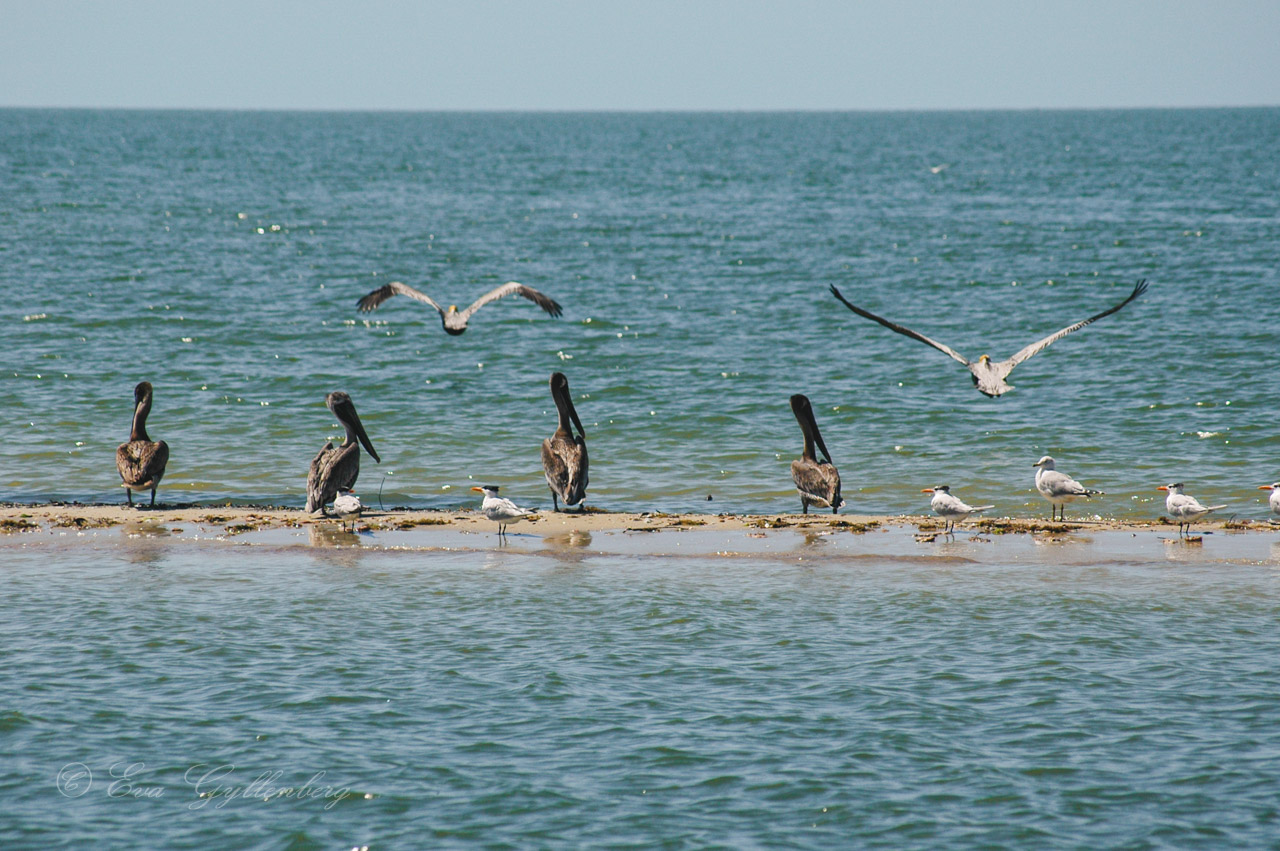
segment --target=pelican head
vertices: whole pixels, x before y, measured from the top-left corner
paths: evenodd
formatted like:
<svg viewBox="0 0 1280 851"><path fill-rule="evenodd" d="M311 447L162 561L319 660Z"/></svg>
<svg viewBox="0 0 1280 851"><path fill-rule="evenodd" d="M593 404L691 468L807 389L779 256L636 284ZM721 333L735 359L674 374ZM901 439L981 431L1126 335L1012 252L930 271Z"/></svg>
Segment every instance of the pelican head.
<svg viewBox="0 0 1280 851"><path fill-rule="evenodd" d="M991 360L990 355L986 354L980 355L979 361L984 364L988 364Z"/></svg>
<svg viewBox="0 0 1280 851"><path fill-rule="evenodd" d="M1050 456L1045 455L1038 462L1033 465L1033 467L1041 467L1048 470L1052 470L1055 469L1055 460Z"/></svg>
<svg viewBox="0 0 1280 851"><path fill-rule="evenodd" d="M448 309L448 314L453 314L458 312L457 309L456 305L450 305Z"/></svg>
<svg viewBox="0 0 1280 851"><path fill-rule="evenodd" d="M139 404L152 396L153 390L151 383L144 381L136 385L134 392L135 401L135 405Z"/></svg>

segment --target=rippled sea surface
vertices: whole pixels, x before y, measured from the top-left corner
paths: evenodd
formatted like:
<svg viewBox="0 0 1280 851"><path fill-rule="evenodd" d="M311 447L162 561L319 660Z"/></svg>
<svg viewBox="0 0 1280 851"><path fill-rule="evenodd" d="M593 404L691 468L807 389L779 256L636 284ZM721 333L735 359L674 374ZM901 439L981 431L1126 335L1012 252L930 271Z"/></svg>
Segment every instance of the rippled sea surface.
<svg viewBox="0 0 1280 851"><path fill-rule="evenodd" d="M1063 469L1109 495L1093 509L1111 517L1157 514L1160 485L1172 481L1243 516L1264 516L1256 486L1280 478L1275 357L1280 341L1280 109L1242 110L912 114L301 114L1 111L0 277L9 306L0 323L0 397L8 411L0 499L120 500L112 452L128 436L133 384L145 378L157 387L150 432L172 448L161 500L302 503L307 463L337 427L321 401L334 388L351 393L384 463L366 462L360 485L390 505L441 507L471 504L466 486L485 479L527 504L547 502L537 449L555 427L547 376L564 370L587 428L592 461L590 504L607 509L779 511L797 508L787 466L801 445L787 396L810 395L853 511L921 511L920 488L940 483L1011 514L1044 509L1031 487L1031 463L1049 452ZM1122 299L1140 277L1153 283L1147 296L1019 366L1003 399L979 396L959 363L847 312L826 290L832 282L853 300L968 354L1000 357ZM463 337L447 337L429 308L400 297L367 316L354 310L359 296L393 279L419 286L445 304L464 304L508 279L538 287L566 306L558 321L518 298L484 308Z"/></svg>
<svg viewBox="0 0 1280 851"><path fill-rule="evenodd" d="M483 478L526 504L547 505L537 447L555 426L546 378L564 370L589 434L592 507L629 510L771 512L798 509L787 466L801 446L787 396L809 394L855 512L923 511L920 487L943 483L1009 514L1044 513L1031 487L1031 464L1043 454L1107 495L1091 510L1125 518L1159 514L1157 485L1174 480L1245 519L1266 516L1258 485L1280 478L1276 353L1280 348L1280 110L798 115L501 115L151 113L0 110L0 281L9 306L0 316L1 501L122 501L112 454L128 434L134 383L156 385L150 433L172 447L161 502L302 504L307 462L338 429L321 400L335 388L351 393L383 462L365 460L359 488L369 505L475 506L467 487ZM1144 531L1131 547L1034 539L919 544L906 533L742 536L748 557L668 551L701 532L551 540L532 527L500 550L489 533L439 532L436 551L372 547L382 532L340 546L245 536L239 545L108 530L23 533L0 539L0 832L9 847L347 848L452 847L1261 847L1275 844L1280 818L1280 545L1270 533L1171 545ZM1139 277L1152 281L1147 296L1020 365L1006 397L986 400L946 356L851 315L826 292L832 282L853 300L969 354L1001 356L1122 299ZM564 303L559 320L518 299L486 306L463 337L446 337L433 313L403 298L360 316L354 302L380 284L401 279L455 305L514 278Z"/></svg>
<svg viewBox="0 0 1280 851"><path fill-rule="evenodd" d="M1264 847L1275 842L1280 787L1280 645L1275 557L1232 563L1206 560L1092 562L1067 544L1060 563L1013 548L986 564L935 558L604 558L570 552L367 553L357 549L206 549L135 537L123 546L78 545L59 555L10 547L1 568L8 593L0 624L6 655L0 733L0 830L11 848L108 846L285 848L492 847Z"/></svg>

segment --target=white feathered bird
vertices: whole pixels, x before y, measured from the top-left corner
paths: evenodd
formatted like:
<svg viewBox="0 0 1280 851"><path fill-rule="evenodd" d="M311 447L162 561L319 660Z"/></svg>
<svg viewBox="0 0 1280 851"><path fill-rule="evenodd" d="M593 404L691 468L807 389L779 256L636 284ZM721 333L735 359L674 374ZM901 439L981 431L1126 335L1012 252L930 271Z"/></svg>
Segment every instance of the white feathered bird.
<svg viewBox="0 0 1280 851"><path fill-rule="evenodd" d="M944 520L944 533L953 533L957 521L965 519L970 515L980 513L995 507L994 505L970 506L950 493L949 485L939 485L935 487L923 489L922 493L934 493L930 503L932 510Z"/></svg>
<svg viewBox="0 0 1280 851"><path fill-rule="evenodd" d="M1191 524L1211 512L1227 507L1226 504L1210 506L1205 506L1192 496L1183 493L1184 483L1173 483L1166 486L1159 486L1158 490L1167 491L1166 509L1169 515L1179 523L1179 534L1189 533Z"/></svg>
<svg viewBox="0 0 1280 851"><path fill-rule="evenodd" d="M360 518L363 507L359 497L349 490L342 490L333 500L333 514L343 523L351 522L351 531L354 532L355 524Z"/></svg>
<svg viewBox="0 0 1280 851"><path fill-rule="evenodd" d="M1280 482L1269 485L1259 486L1259 490L1269 490L1270 494L1268 500L1270 509L1272 513L1280 517Z"/></svg>
<svg viewBox="0 0 1280 851"><path fill-rule="evenodd" d="M1035 486L1039 493L1047 500L1051 502L1051 520L1055 519L1053 510L1057 510L1059 520L1065 521L1065 504L1080 498L1087 498L1098 495L1105 495L1100 491L1086 488L1074 479L1056 470L1054 458L1045 455L1033 467L1038 468L1035 477Z"/></svg>
<svg viewBox="0 0 1280 851"><path fill-rule="evenodd" d="M499 486L475 486L471 490L483 493L484 497L481 508L482 514L488 519L498 523L498 533L500 537L505 537L505 530L506 526L523 518L532 515L533 511L516 506L511 500L498 495Z"/></svg>

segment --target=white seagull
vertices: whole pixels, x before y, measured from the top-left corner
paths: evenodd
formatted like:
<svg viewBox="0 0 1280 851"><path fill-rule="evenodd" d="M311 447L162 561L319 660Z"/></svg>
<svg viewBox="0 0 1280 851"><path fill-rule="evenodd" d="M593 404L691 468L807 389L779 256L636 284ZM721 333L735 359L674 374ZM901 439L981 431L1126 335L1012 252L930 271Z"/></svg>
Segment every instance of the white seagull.
<svg viewBox="0 0 1280 851"><path fill-rule="evenodd" d="M950 493L949 486L945 485L940 485L933 488L922 489L922 493L934 493L930 503L932 510L944 520L944 532L952 535L957 521L965 519L972 514L980 513L995 508L994 504L974 507L969 505Z"/></svg>
<svg viewBox="0 0 1280 851"><path fill-rule="evenodd" d="M1173 483L1166 486L1159 486L1158 490L1167 491L1166 504L1166 510L1172 518L1178 521L1180 534L1189 533L1191 524L1196 520L1201 518L1210 512L1224 508L1225 504L1206 507L1193 497L1183 493L1183 483Z"/></svg>
<svg viewBox="0 0 1280 851"><path fill-rule="evenodd" d="M1268 490L1271 492L1268 500L1270 509L1280 519L1280 482L1269 485L1259 486L1259 490Z"/></svg>
<svg viewBox="0 0 1280 851"><path fill-rule="evenodd" d="M975 363L949 347L910 329L892 322L854 305L845 299L835 286L831 284L830 289L834 296L852 311L858 315L876 322L898 333L932 346L964 365L970 372L974 384L979 391L989 397L997 397L1013 388L1005 380L1015 367L1063 337L1097 320L1119 311L1147 290L1146 280L1139 280L1131 293L1125 300L1106 310L1062 329L1020 350L1006 360L996 362L984 353Z"/></svg>
<svg viewBox="0 0 1280 851"><path fill-rule="evenodd" d="M333 514L343 523L350 522L352 533L355 528L355 522L360 518L363 506L358 496L348 489L344 489L333 499Z"/></svg>
<svg viewBox="0 0 1280 851"><path fill-rule="evenodd" d="M484 494L481 511L486 518L498 523L498 533L500 538L504 538L506 526L534 513L533 511L516 506L511 500L498 496L499 486L477 486L470 489Z"/></svg>
<svg viewBox="0 0 1280 851"><path fill-rule="evenodd" d="M508 282L483 295L464 310L459 311L455 305L450 305L447 311L426 294L399 281L388 284L363 296L357 303L359 312L370 312L397 294L404 295L429 305L440 314L444 330L450 335L457 336L465 332L470 318L483 306L511 294L517 294L532 301L553 317L559 317L562 312L561 305L534 288L515 282Z"/></svg>
<svg viewBox="0 0 1280 851"><path fill-rule="evenodd" d="M1045 455L1033 467L1039 468L1035 476L1035 485L1040 494L1051 503L1051 520L1054 519L1054 509L1058 509L1058 519L1065 521L1065 504L1081 497L1087 498L1097 495L1105 495L1100 491L1086 488L1078 482L1065 474L1056 471L1054 458Z"/></svg>

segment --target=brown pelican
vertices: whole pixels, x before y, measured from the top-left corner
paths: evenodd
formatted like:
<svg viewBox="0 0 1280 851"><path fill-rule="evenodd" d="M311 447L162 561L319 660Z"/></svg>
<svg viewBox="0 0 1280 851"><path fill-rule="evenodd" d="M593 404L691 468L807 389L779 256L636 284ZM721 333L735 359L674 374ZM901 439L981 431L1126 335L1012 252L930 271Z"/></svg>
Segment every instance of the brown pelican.
<svg viewBox="0 0 1280 851"><path fill-rule="evenodd" d="M833 515L845 504L841 496L841 485L839 473L833 464L817 425L810 400L805 395L797 394L790 397L791 408L802 430L804 441L802 457L791 463L791 473L802 502L803 513L807 514L810 503L822 508L831 507ZM821 452L824 459L820 461L815 452L815 445Z"/></svg>
<svg viewBox="0 0 1280 851"><path fill-rule="evenodd" d="M511 500L498 495L499 486L474 486L470 489L484 494L481 510L483 514L488 520L495 521L498 525L498 533L500 538L505 538L505 529L508 525L534 513L530 510L518 507Z"/></svg>
<svg viewBox="0 0 1280 851"><path fill-rule="evenodd" d="M146 431L146 420L152 408L153 388L148 381L137 384L134 391L135 407L129 441L118 446L116 454L117 468L127 493L128 503L132 505L132 490L151 490L151 506L155 505L156 489L164 474L169 454L168 445L163 441L151 441Z"/></svg>
<svg viewBox="0 0 1280 851"><path fill-rule="evenodd" d="M954 533L955 525L958 520L966 519L969 515L983 512L992 509L995 505L975 506L970 506L955 496L951 494L947 485L939 485L935 487L923 489L921 493L929 493L934 494L931 500L931 509L944 520L944 532L949 535Z"/></svg>
<svg viewBox="0 0 1280 851"><path fill-rule="evenodd" d="M1051 519L1054 519L1055 508L1059 515L1056 519L1065 520L1065 504L1082 497L1087 498L1097 495L1106 495L1100 491L1088 489L1072 478L1056 470L1054 458L1044 455L1033 467L1038 468L1035 477L1035 485L1040 494L1051 503Z"/></svg>
<svg viewBox="0 0 1280 851"><path fill-rule="evenodd" d="M340 491L353 489L359 472L359 442L379 464L380 458L372 446L350 397L345 392L335 391L326 396L326 405L345 428L345 438L342 444L335 448L330 440L312 460L308 474L306 512L324 511L324 506L333 500Z"/></svg>
<svg viewBox="0 0 1280 851"><path fill-rule="evenodd" d="M568 382L564 374L555 371L550 378L551 393L558 411L558 426L552 437L543 441L541 454L545 478L552 492L553 510L558 511L557 496L567 507L581 504L583 509L586 489L588 485L588 456L585 441L585 433L570 397ZM576 436L571 427L571 422L577 429Z"/></svg>
<svg viewBox="0 0 1280 851"><path fill-rule="evenodd" d="M1158 486L1158 490L1167 491L1166 510L1172 518L1178 521L1179 529L1179 534L1190 533L1191 524L1209 513L1226 507L1225 504L1210 506L1205 506L1193 497L1183 493L1184 483L1174 483L1166 486Z"/></svg>
<svg viewBox="0 0 1280 851"><path fill-rule="evenodd" d="M455 305L450 305L447 311L426 294L400 282L392 282L367 294L356 303L360 312L371 312L396 294L401 294L428 304L440 314L444 330L451 335L461 335L466 331L469 319L484 305L514 293L534 302L554 318L562 314L562 307L555 301L534 288L515 282L508 282L483 295L463 311L459 311Z"/></svg>
<svg viewBox="0 0 1280 851"><path fill-rule="evenodd" d="M917 340L937 349L964 365L971 373L973 382L979 391L989 397L997 397L1013 388L1005 380L1015 367L1063 337L1097 320L1119 311L1147 290L1146 279L1138 281L1130 295L1122 302L1102 312L1069 326L1025 347L1006 360L996 362L984 353L976 363L971 361L954 350L917 332L889 321L854 305L845 299L834 285L830 285L831 293L854 313L878 323L898 333Z"/></svg>

